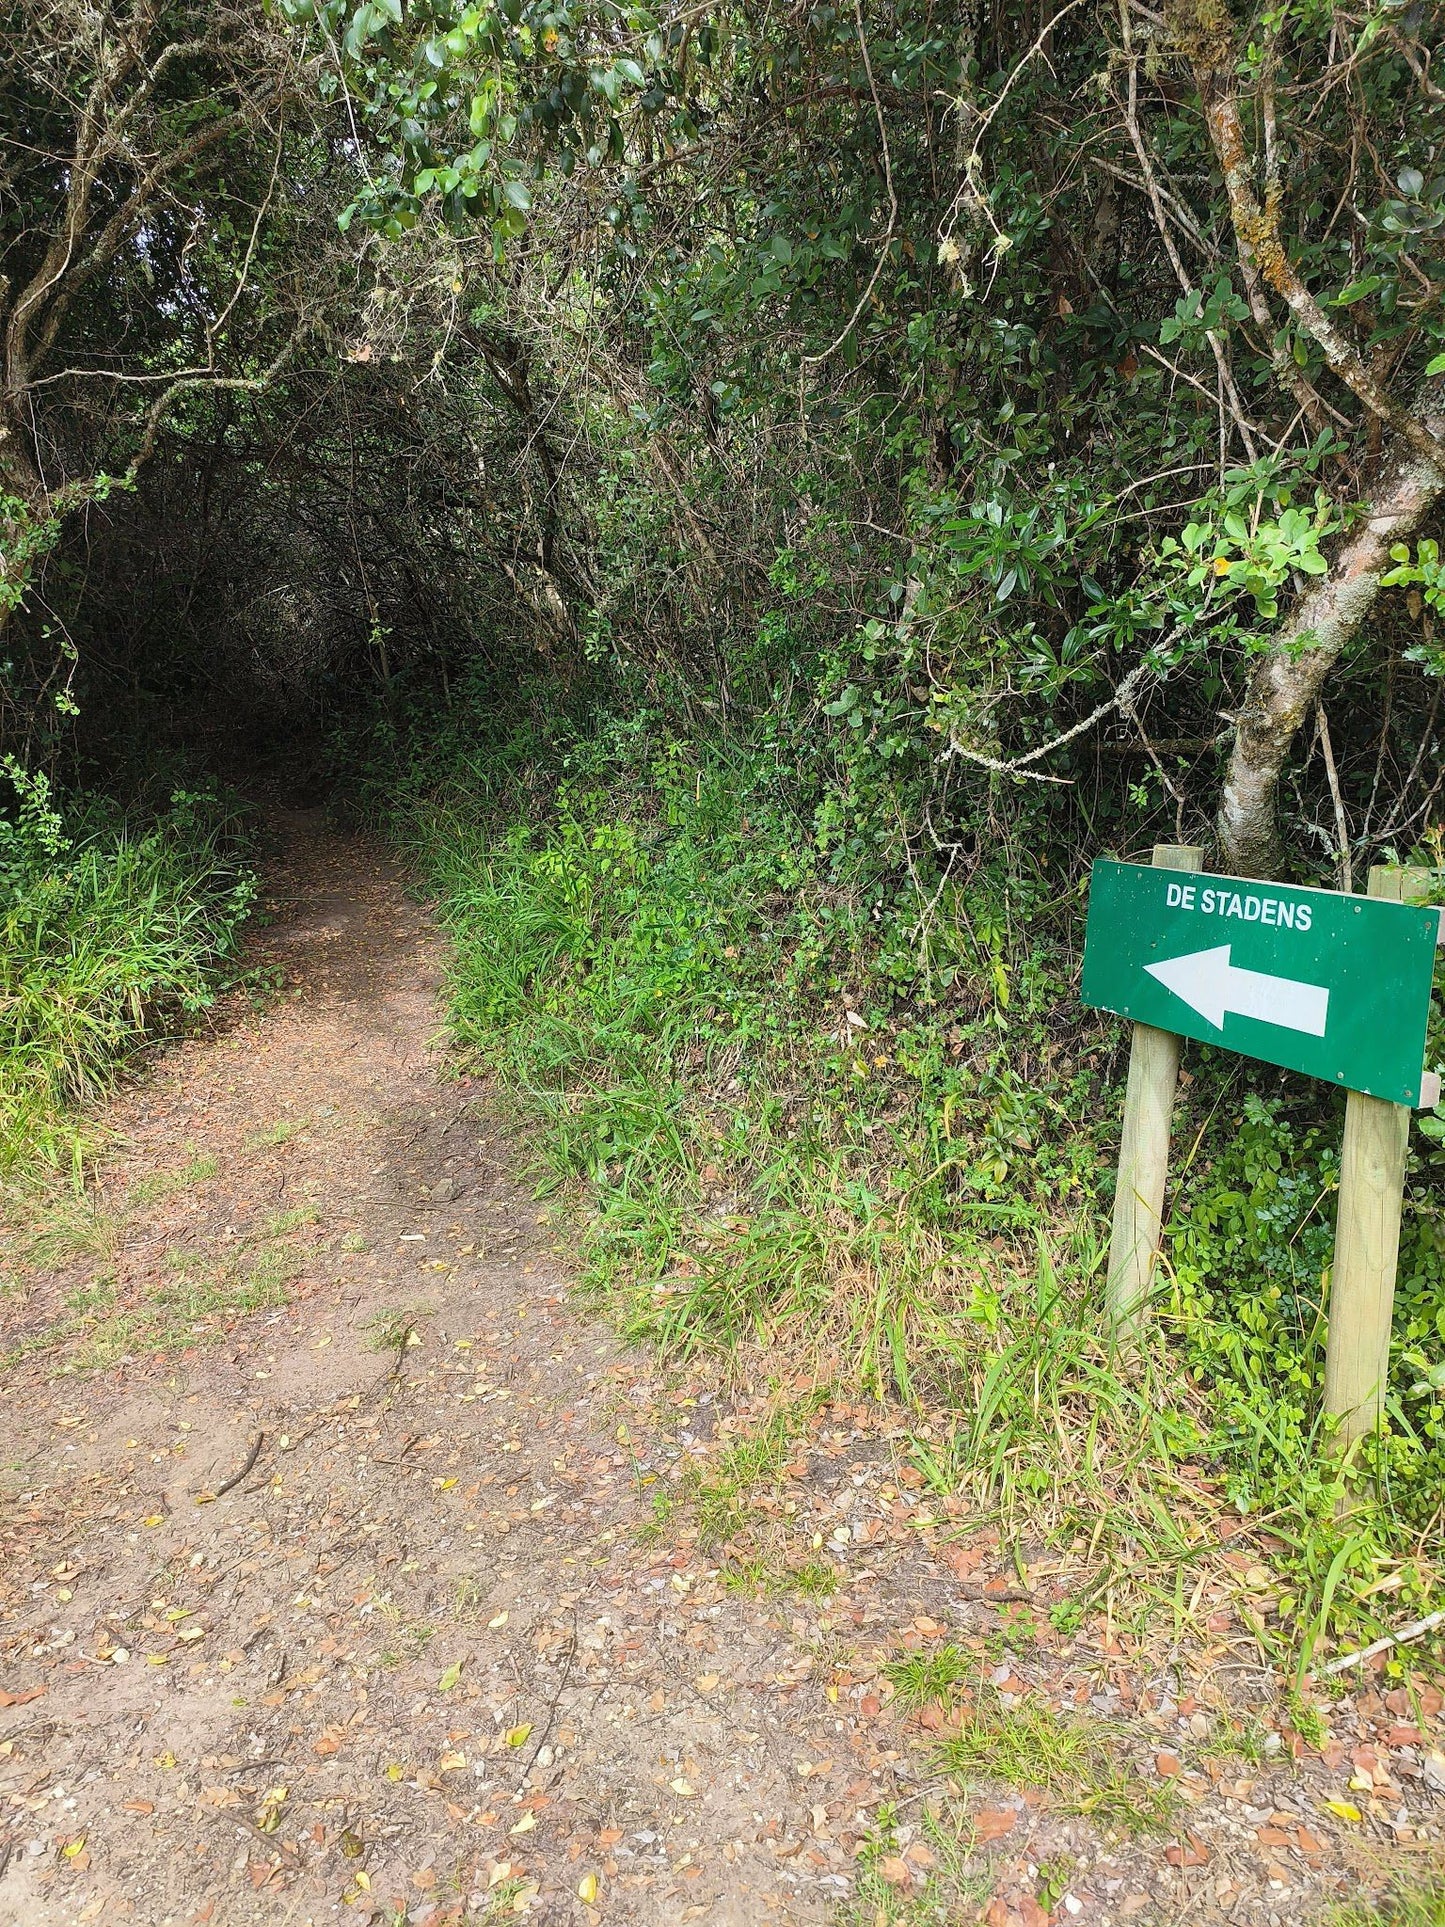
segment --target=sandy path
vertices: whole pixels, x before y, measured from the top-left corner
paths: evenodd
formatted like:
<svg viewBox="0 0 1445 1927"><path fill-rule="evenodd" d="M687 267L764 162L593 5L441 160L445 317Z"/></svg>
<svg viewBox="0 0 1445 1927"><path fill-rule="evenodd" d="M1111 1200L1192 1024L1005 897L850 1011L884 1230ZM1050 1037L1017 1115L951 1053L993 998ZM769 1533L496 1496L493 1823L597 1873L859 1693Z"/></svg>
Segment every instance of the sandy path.
<svg viewBox="0 0 1445 1927"><path fill-rule="evenodd" d="M286 819L281 916L268 941L292 993L213 1036L181 1043L110 1114L126 1148L101 1179L122 1223L99 1268L120 1276L120 1304L245 1251L299 1270L283 1306L242 1319L229 1334L57 1382L53 1353L11 1374L3 1401L16 1532L4 1683L18 1703L0 1716L11 1786L32 1786L0 1889L0 1921L22 1927L80 1920L270 1922L378 1916L533 1911L550 1920L823 1919L848 1863L812 1813L844 1788L800 1772L839 1748L841 1722L820 1689L800 1696L810 1657L774 1614L722 1592L690 1546L639 1547L638 1428L659 1389L603 1330L568 1314L549 1215L509 1173L507 1150L466 1086L439 1082L431 1050L441 952L425 916L375 854L298 813ZM32 1329L97 1271L96 1251L79 1251L42 1276L11 1332ZM402 1354L368 1348L385 1313L415 1328ZM263 1447L246 1478L211 1505L196 1502L241 1466L258 1431ZM217 1337L223 1314L182 1338ZM882 1769L853 1798L877 1799ZM682 1418L710 1403L696 1386Z"/></svg>
<svg viewBox="0 0 1445 1927"><path fill-rule="evenodd" d="M1344 1743L1292 1770L1287 1744L1267 1769L1217 1747L1226 1701L1112 1641L1056 1638L1044 1615L1069 1582L1039 1583L1034 1631L1010 1619L1018 1568L949 1506L923 1506L896 1459L895 1415L835 1404L822 1412L758 1511L835 1589L745 1585L656 1494L757 1420L704 1376L670 1376L564 1302L572 1236L517 1176L518 1149L485 1089L444 1079L432 1048L443 955L428 918L375 850L290 813L263 950L286 976L285 992L169 1050L109 1111L121 1147L101 1170L94 1204L10 1229L0 1404L0 1927L93 1921L164 1927L336 1921L823 1922L852 1907L866 1924L986 1917L992 1926L1296 1920L1383 1864L1374 1838L1355 1845L1320 1810L1357 1766ZM1178 1776L1185 1801L1172 1831L1126 1843L1007 1786L944 1799L966 1911L908 1911L942 1848L921 1838L930 1732L889 1714L879 1659L950 1636L975 1652L1010 1706L1029 1694L1133 1724L1134 1768ZM1417 1851L1435 1857L1440 1832L1415 1817L1432 1802L1398 1711L1368 1693L1337 1715L1336 1729L1384 1763L1379 1842L1403 1837L1392 1803L1408 1783ZM1258 1676L1231 1660L1232 1690L1248 1702ZM868 1830L897 1806L886 1848Z"/></svg>

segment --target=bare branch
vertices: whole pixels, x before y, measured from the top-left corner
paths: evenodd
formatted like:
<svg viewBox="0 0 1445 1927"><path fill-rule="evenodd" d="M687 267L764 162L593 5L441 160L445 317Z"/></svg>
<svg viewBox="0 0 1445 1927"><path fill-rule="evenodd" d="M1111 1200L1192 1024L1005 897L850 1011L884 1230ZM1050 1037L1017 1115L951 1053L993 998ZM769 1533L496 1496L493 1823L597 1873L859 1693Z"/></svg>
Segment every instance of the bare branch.
<svg viewBox="0 0 1445 1927"><path fill-rule="evenodd" d="M1189 49L1208 131L1221 168L1239 255L1257 322L1275 332L1257 287L1259 274L1287 305L1297 324L1315 341L1332 371L1366 407L1422 456L1432 460L1445 454L1445 447L1420 415L1398 406L1300 277L1283 238L1276 144L1271 137L1266 150L1267 188L1265 204L1260 203L1252 182L1252 158L1242 123L1235 76L1236 64L1232 40L1200 0L1194 0ZM1282 343L1273 355L1276 372L1305 407L1298 371ZM1265 125L1272 124L1267 91Z"/></svg>
<svg viewBox="0 0 1445 1927"><path fill-rule="evenodd" d="M1315 710L1317 731L1327 774L1335 818L1341 887L1345 893L1353 893L1353 871L1346 813L1340 787L1326 712L1322 701L1317 699Z"/></svg>
<svg viewBox="0 0 1445 1927"><path fill-rule="evenodd" d="M128 467L127 477L134 476L152 454L165 414L177 396L189 389L201 386L217 391L260 392L272 384L310 329L310 323L303 319L263 373L256 376L220 376L207 369L188 370L174 377L166 391L155 399L148 412L140 444Z"/></svg>
<svg viewBox="0 0 1445 1927"><path fill-rule="evenodd" d="M1298 728L1313 709L1328 674L1375 604L1393 544L1415 532L1445 490L1445 421L1436 384L1427 384L1411 413L1438 454L1420 455L1416 436L1403 437L1380 469L1365 522L1338 547L1329 571L1302 596L1266 651L1256 659L1236 722L1236 734L1216 823L1225 862L1235 875L1275 874L1280 858L1275 812L1279 778Z"/></svg>
<svg viewBox="0 0 1445 1927"><path fill-rule="evenodd" d="M829 359L850 335L873 292L891 246L898 218L899 206L894 184L888 136L868 48L861 0L853 0L858 40L870 88L880 138L886 187L889 200L888 223L872 274L846 324L835 340L821 354L802 357L802 366L816 366Z"/></svg>
<svg viewBox="0 0 1445 1927"><path fill-rule="evenodd" d="M136 227L164 184L214 146L254 123L276 96L276 89L269 81L232 113L215 122L152 165L149 171L136 182L126 200L101 230L83 259L66 273L50 299L43 328L35 346L31 366L40 365L52 349L62 321L76 295L106 267Z"/></svg>
<svg viewBox="0 0 1445 1927"><path fill-rule="evenodd" d="M1130 713L1135 691L1155 666L1145 657L1124 679L1112 697L1070 728L1025 755L1010 759L993 758L951 739L943 757L955 756L1000 773L1030 776L1034 780L1068 784L1072 779L1049 776L1031 770L1031 766L1086 732L1115 711Z"/></svg>
<svg viewBox="0 0 1445 1927"><path fill-rule="evenodd" d="M1152 160L1137 117L1137 61L1134 54L1129 21L1129 0L1121 0L1120 12L1128 75L1128 91L1125 112L1126 127L1136 154L1157 228L1180 287L1187 297L1196 298L1198 292L1186 270L1173 239ZM1211 328L1205 332L1217 366L1221 395L1225 399L1250 461L1257 456L1251 425L1244 410L1219 332ZM1221 470L1224 465L1224 451L1221 447Z"/></svg>

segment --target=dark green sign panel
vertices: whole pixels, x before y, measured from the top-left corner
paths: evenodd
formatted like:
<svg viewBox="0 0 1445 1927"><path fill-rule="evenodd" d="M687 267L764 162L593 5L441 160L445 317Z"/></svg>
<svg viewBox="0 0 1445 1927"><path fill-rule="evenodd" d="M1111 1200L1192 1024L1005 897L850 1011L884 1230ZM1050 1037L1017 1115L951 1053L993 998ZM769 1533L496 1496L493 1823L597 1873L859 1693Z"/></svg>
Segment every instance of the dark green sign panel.
<svg viewBox="0 0 1445 1927"><path fill-rule="evenodd" d="M1327 891L1101 860L1093 864L1081 994L1084 1003L1394 1102L1418 1106L1420 1099L1439 910Z"/></svg>

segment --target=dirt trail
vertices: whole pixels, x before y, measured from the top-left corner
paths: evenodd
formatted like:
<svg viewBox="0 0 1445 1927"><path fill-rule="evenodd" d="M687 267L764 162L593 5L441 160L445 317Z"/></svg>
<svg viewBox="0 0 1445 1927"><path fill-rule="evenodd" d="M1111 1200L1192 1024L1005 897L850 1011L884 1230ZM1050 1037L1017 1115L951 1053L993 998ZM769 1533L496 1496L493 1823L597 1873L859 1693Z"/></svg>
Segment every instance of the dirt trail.
<svg viewBox="0 0 1445 1927"><path fill-rule="evenodd" d="M188 1344L56 1384L53 1357L10 1376L4 1407L19 1539L34 1557L24 1644L9 1648L5 1685L44 1695L1 1716L12 1755L49 1773L0 1886L0 1920L30 1927L85 1918L239 1923L330 1918L343 1895L354 1909L514 1904L540 1880L548 1919L600 1913L576 1893L590 1872L626 1920L824 1918L846 1864L838 1847L782 1869L773 1847L811 1825L808 1741L841 1725L766 1689L800 1654L785 1630L703 1582L693 1553L665 1546L638 1557L639 1471L623 1413L648 1405L655 1387L607 1334L569 1314L549 1215L514 1178L495 1118L438 1075L431 1051L442 951L427 919L376 853L292 814L271 953L285 965L289 994L221 1034L182 1043L108 1117L126 1147L101 1178L118 1222L102 1268L119 1275L121 1303L190 1268L225 1272L235 1251L294 1253L288 1305L254 1312L215 1347ZM98 1267L84 1248L39 1285L15 1328L38 1327ZM263 1444L244 1479L207 1506L196 1500L235 1476L259 1433ZM84 1847L51 1852L57 1827Z"/></svg>
<svg viewBox="0 0 1445 1927"><path fill-rule="evenodd" d="M1214 1727L1168 1677L1148 1682L1113 1649L1007 1637L1008 1581L989 1572L987 1535L970 1552L906 1490L885 1414L833 1407L806 1442L773 1504L820 1552L831 1597L734 1584L679 1509L653 1504L689 1461L706 1464L740 1420L714 1385L669 1376L567 1304L569 1234L516 1175L517 1152L484 1088L442 1079L432 1047L443 952L429 920L374 849L291 812L264 950L286 973L284 993L168 1050L108 1116L119 1137L89 1206L13 1229L2 1385L4 1562L0 1578L0 1924L100 1921L164 1927L334 1921L821 1922L858 1903L859 1874L887 1899L857 1917L884 1923L905 1915L940 1851L921 1838L929 1733L889 1714L878 1659L952 1634L986 1658L1007 1706L1029 1691L1135 1718L1145 1761ZM1317 1786L1186 1757L1187 1827L1142 1843L1113 1842L1029 1792L981 1794L964 1829L959 1889L994 1923L1295 1919L1332 1886L1349 1855L1318 1822L1318 1793L1341 1785L1337 1759ZM892 1802L899 1815L884 1850L869 1833Z"/></svg>

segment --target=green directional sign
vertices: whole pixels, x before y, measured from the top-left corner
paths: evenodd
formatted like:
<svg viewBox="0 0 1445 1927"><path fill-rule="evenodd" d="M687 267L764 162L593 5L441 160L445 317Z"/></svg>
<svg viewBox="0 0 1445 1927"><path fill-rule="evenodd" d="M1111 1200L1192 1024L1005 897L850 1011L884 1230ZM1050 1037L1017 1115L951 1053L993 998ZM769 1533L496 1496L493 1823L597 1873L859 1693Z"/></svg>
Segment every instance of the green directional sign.
<svg viewBox="0 0 1445 1927"><path fill-rule="evenodd" d="M1200 873L1181 872L1100 859L1093 864L1081 992L1083 1003L1403 1105L1421 1103L1424 1050L1440 911L1381 899Z"/></svg>

